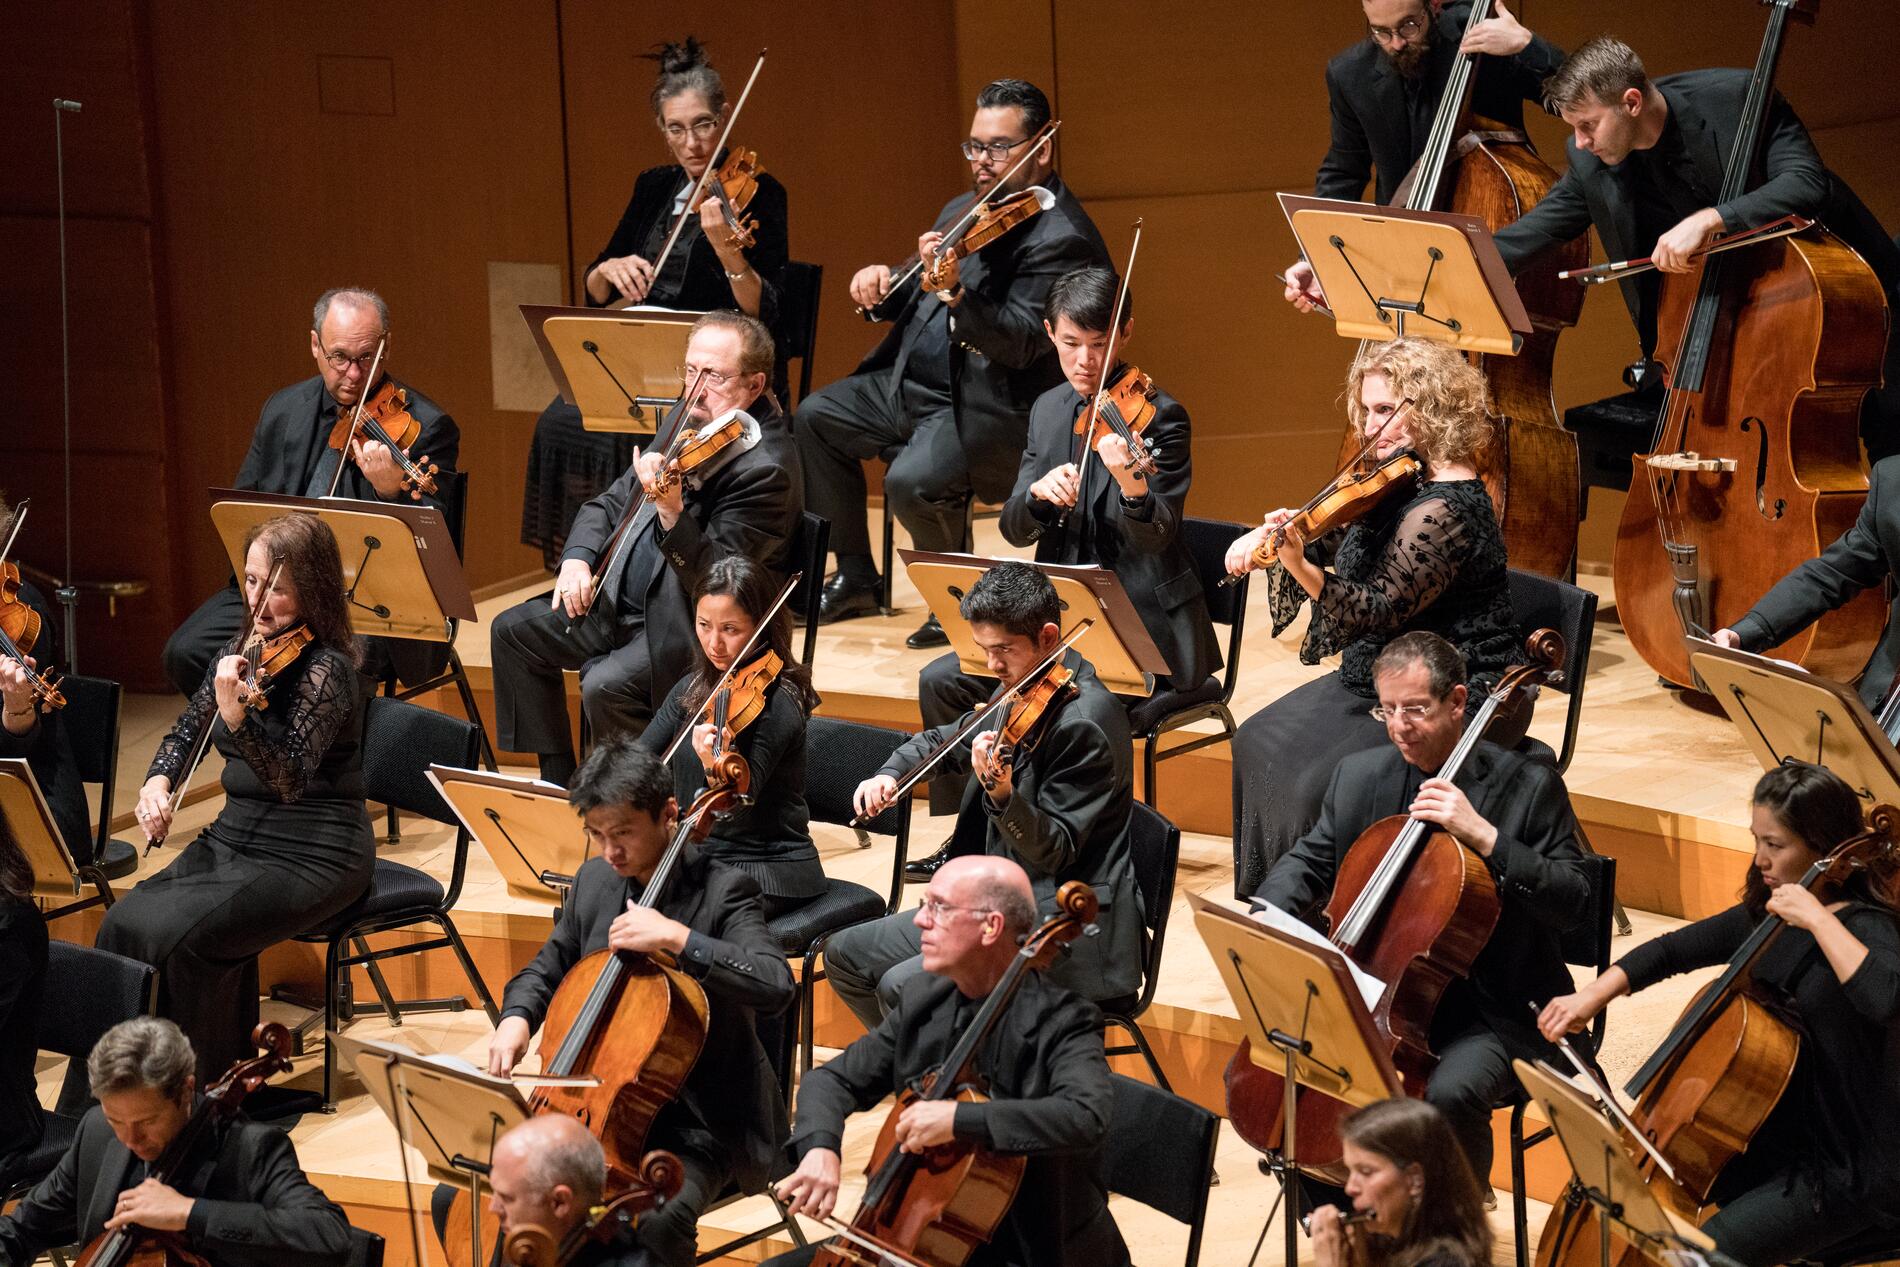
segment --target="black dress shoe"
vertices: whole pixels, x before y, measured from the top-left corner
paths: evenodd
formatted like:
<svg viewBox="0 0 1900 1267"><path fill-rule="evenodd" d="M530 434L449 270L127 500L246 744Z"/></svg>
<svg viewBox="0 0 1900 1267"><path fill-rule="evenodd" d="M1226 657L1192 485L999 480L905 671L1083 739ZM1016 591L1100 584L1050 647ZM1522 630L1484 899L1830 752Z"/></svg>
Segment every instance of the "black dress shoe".
<svg viewBox="0 0 1900 1267"><path fill-rule="evenodd" d="M821 596L819 618L821 624L878 613L881 588L875 576L868 581L860 581L838 572L825 583Z"/></svg>
<svg viewBox="0 0 1900 1267"><path fill-rule="evenodd" d="M949 645L949 640L934 613L912 634L906 638L906 646L912 649L925 649L945 646Z"/></svg>
<svg viewBox="0 0 1900 1267"><path fill-rule="evenodd" d="M923 858L907 862L904 868L904 878L906 883L927 883L950 858L951 841L947 840L936 851Z"/></svg>

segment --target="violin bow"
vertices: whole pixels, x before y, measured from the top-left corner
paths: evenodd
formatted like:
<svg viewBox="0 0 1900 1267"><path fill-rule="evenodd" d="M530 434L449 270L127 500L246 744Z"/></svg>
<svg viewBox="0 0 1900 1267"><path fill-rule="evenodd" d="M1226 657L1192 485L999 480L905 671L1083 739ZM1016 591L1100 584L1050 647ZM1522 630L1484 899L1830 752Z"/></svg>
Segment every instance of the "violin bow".
<svg viewBox="0 0 1900 1267"><path fill-rule="evenodd" d="M349 455L349 449L359 432L365 406L375 382L386 347L387 339L386 333L380 340L368 374L354 409L350 428L341 452L326 495L334 497L338 489L345 461Z"/></svg>
<svg viewBox="0 0 1900 1267"><path fill-rule="evenodd" d="M952 245L975 221L1006 186L1012 177L1050 142L1061 125L1061 120L1050 120L1033 139L1034 143L992 186L990 191L974 201L943 236L946 246ZM892 281L886 295L894 293L922 270L924 262L920 255L901 275Z"/></svg>
<svg viewBox="0 0 1900 1267"><path fill-rule="evenodd" d="M1012 703L1027 687L1040 679L1095 622L1093 617L1084 617L1065 635L1051 652L1012 686L1003 691L981 708L898 782L882 806L874 812L855 816L848 825L855 828L865 825L908 792L966 738L973 734L990 716Z"/></svg>
<svg viewBox="0 0 1900 1267"><path fill-rule="evenodd" d="M681 235L688 217L693 214L708 182L715 172L718 157L725 149L732 131L765 62L767 49L761 49L753 69L739 98L728 115L717 144L703 171L693 187L679 215L676 219L657 261L653 265L653 276L656 281Z"/></svg>
<svg viewBox="0 0 1900 1267"><path fill-rule="evenodd" d="M1688 258L1692 260L1804 232L1815 225L1815 220L1791 214L1757 227L1721 237L1689 253ZM1573 280L1585 285L1598 285L1651 271L1658 267L1652 256L1612 262L1585 268L1560 271L1556 276L1561 280Z"/></svg>
<svg viewBox="0 0 1900 1267"><path fill-rule="evenodd" d="M1090 442L1096 417L1106 394L1115 363L1124 309L1141 237L1144 218L1138 217L1133 226L1133 239L1114 308L1100 379L1088 412L1087 424L1083 430L1082 452L1078 467L1077 502L1081 500L1093 446ZM1062 508L1057 520L1057 528L1065 528L1074 506Z"/></svg>
<svg viewBox="0 0 1900 1267"><path fill-rule="evenodd" d="M666 750L660 762L663 766L670 762L682 743L700 721L716 696L727 688L738 670L756 648L761 638L768 633L772 622L788 600L803 576L802 571L792 575L733 660Z"/></svg>

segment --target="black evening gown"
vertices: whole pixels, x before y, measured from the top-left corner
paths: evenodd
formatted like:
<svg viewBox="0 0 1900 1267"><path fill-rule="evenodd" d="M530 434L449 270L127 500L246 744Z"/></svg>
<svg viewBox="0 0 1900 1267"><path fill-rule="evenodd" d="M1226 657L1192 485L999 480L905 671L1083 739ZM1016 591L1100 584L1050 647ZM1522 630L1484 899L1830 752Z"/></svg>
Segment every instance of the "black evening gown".
<svg viewBox="0 0 1900 1267"><path fill-rule="evenodd" d="M43 986L48 958L48 931L40 910L31 899L0 893L0 1192L12 1184L14 1169L24 1162L43 1137L44 1114L37 1096L36 1065L43 1000Z"/></svg>

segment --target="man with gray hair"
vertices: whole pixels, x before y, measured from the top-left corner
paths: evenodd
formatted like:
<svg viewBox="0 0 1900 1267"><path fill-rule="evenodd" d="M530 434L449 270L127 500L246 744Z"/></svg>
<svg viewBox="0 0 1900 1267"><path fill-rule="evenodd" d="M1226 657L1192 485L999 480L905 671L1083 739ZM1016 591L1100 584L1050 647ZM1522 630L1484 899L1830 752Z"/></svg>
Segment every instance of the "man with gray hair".
<svg viewBox="0 0 1900 1267"><path fill-rule="evenodd" d="M423 502L444 509L442 496L454 474L459 450L459 427L434 401L388 374L391 342L387 304L376 292L358 286L327 290L315 303L309 339L316 375L277 392L264 403L248 452L232 486L245 491L308 497L328 495L334 481L336 496L366 501ZM244 603L234 579L204 602L170 637L163 653L167 677L188 697L204 682L208 668L243 625ZM346 452L328 447L335 423L349 420L360 400L376 401L386 387L401 394L402 408L419 424L419 433L405 452L418 463L426 459L436 470L437 495L405 487L404 473L388 447L373 436L359 437ZM445 663L446 651L435 644L372 639L366 671L377 677L384 665L392 665L401 681L419 683ZM370 374L380 348L383 359L373 382Z"/></svg>
<svg viewBox="0 0 1900 1267"><path fill-rule="evenodd" d="M189 1250L222 1267L318 1267L346 1262L350 1246L344 1212L307 1181L287 1133L243 1118L214 1118L182 1158L165 1157L197 1106L193 1048L178 1027L165 1019L142 1017L115 1025L97 1043L86 1061L90 1088L99 1101L79 1122L73 1141L53 1171L0 1220L0 1260L28 1264L49 1248L88 1243L106 1231L129 1227L181 1235ZM162 1157L167 1162L162 1180L151 1173Z"/></svg>
<svg viewBox="0 0 1900 1267"><path fill-rule="evenodd" d="M533 1117L509 1130L497 1141L491 1161L488 1208L497 1220L496 1234L504 1238L522 1226L533 1225L547 1232L557 1246L588 1217L590 1208L603 1200L608 1168L601 1143L577 1119L556 1112ZM569 1267L633 1267L645 1252L622 1231L602 1240L588 1240L568 1262ZM444 1235L451 1202L460 1189L442 1184L436 1190L432 1209L438 1235Z"/></svg>

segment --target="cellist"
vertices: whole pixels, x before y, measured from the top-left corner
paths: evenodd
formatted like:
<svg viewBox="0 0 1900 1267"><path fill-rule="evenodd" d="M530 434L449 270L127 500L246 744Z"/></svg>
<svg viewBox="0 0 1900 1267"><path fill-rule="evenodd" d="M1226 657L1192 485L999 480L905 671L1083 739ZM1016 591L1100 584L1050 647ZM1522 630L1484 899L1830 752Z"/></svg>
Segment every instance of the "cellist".
<svg viewBox="0 0 1900 1267"><path fill-rule="evenodd" d="M1766 916L1778 916L1786 927L1752 968L1752 992L1795 1021L1802 1036L1791 1080L1748 1146L1725 1167L1710 1196L1722 1208L1702 1226L1725 1256L1751 1267L1806 1260L1843 1261L1854 1255L1840 1252L1871 1238L1884 1251L1900 1238L1900 1093L1894 1075L1900 1056L1900 925L1889 902L1859 873L1827 904L1799 882L1812 864L1863 830L1860 800L1844 781L1824 768L1791 761L1765 772L1750 797L1754 851L1737 905L1638 946L1584 989L1551 1000L1538 1021L1551 1040L1583 1026L1614 999L1678 974L1726 962Z"/></svg>
<svg viewBox="0 0 1900 1267"><path fill-rule="evenodd" d="M733 1181L748 1191L759 1191L788 1131L782 1093L757 1034L756 1019L782 1012L795 997L791 973L760 913L758 884L744 873L709 859L690 844L657 907L639 906L636 901L669 846L679 812L668 773L654 755L624 737L598 744L574 777L568 799L582 820L593 855L581 868L554 930L536 957L509 981L504 993L502 1021L489 1043L488 1071L501 1077L517 1066L564 978L586 955L606 947L634 954L667 954L704 987L711 1010L705 1044L680 1094L656 1117L645 1147L672 1150L684 1165L680 1195L640 1221L637 1237L658 1264L685 1267L694 1260L697 1215Z"/></svg>
<svg viewBox="0 0 1900 1267"><path fill-rule="evenodd" d="M1296 916L1325 905L1346 853L1368 826L1398 812L1438 825L1485 861L1501 900L1498 922L1467 978L1452 982L1433 1017L1429 1044L1437 1060L1424 1097L1444 1113L1481 1186L1488 1186L1492 1157L1491 1111L1515 1085L1511 1057L1559 1059L1532 1026L1529 1003L1543 1003L1570 988L1559 936L1587 917L1589 887L1577 841L1577 826L1562 779L1553 768L1482 740L1453 781L1435 776L1463 734L1467 693L1463 660L1456 648L1436 634L1415 630L1389 642L1372 667L1379 702L1372 714L1384 723L1391 746L1352 754L1335 767L1317 824L1272 868L1256 897Z"/></svg>
<svg viewBox="0 0 1900 1267"><path fill-rule="evenodd" d="M976 1058L988 1082L988 1103L918 1102L905 1109L896 1123L896 1147L911 1154L958 1141L996 1152L1027 1154L1027 1166L1013 1202L991 1240L972 1253L967 1267L1050 1267L1073 1262L1112 1267L1130 1262L1127 1248L1108 1209L1099 1153L1109 1129L1113 1099L1097 1008L1032 971ZM796 1131L790 1143L798 1168L778 1186L791 1211L821 1218L832 1214L839 1189L845 1118L916 1082L942 1064L1001 978L1038 916L1028 875L1009 859L987 856L955 858L934 873L914 919L922 937L923 971L907 980L895 1007L872 1031L805 1076L799 1089ZM815 1251L811 1246L769 1260L770 1267L804 1267Z"/></svg>

